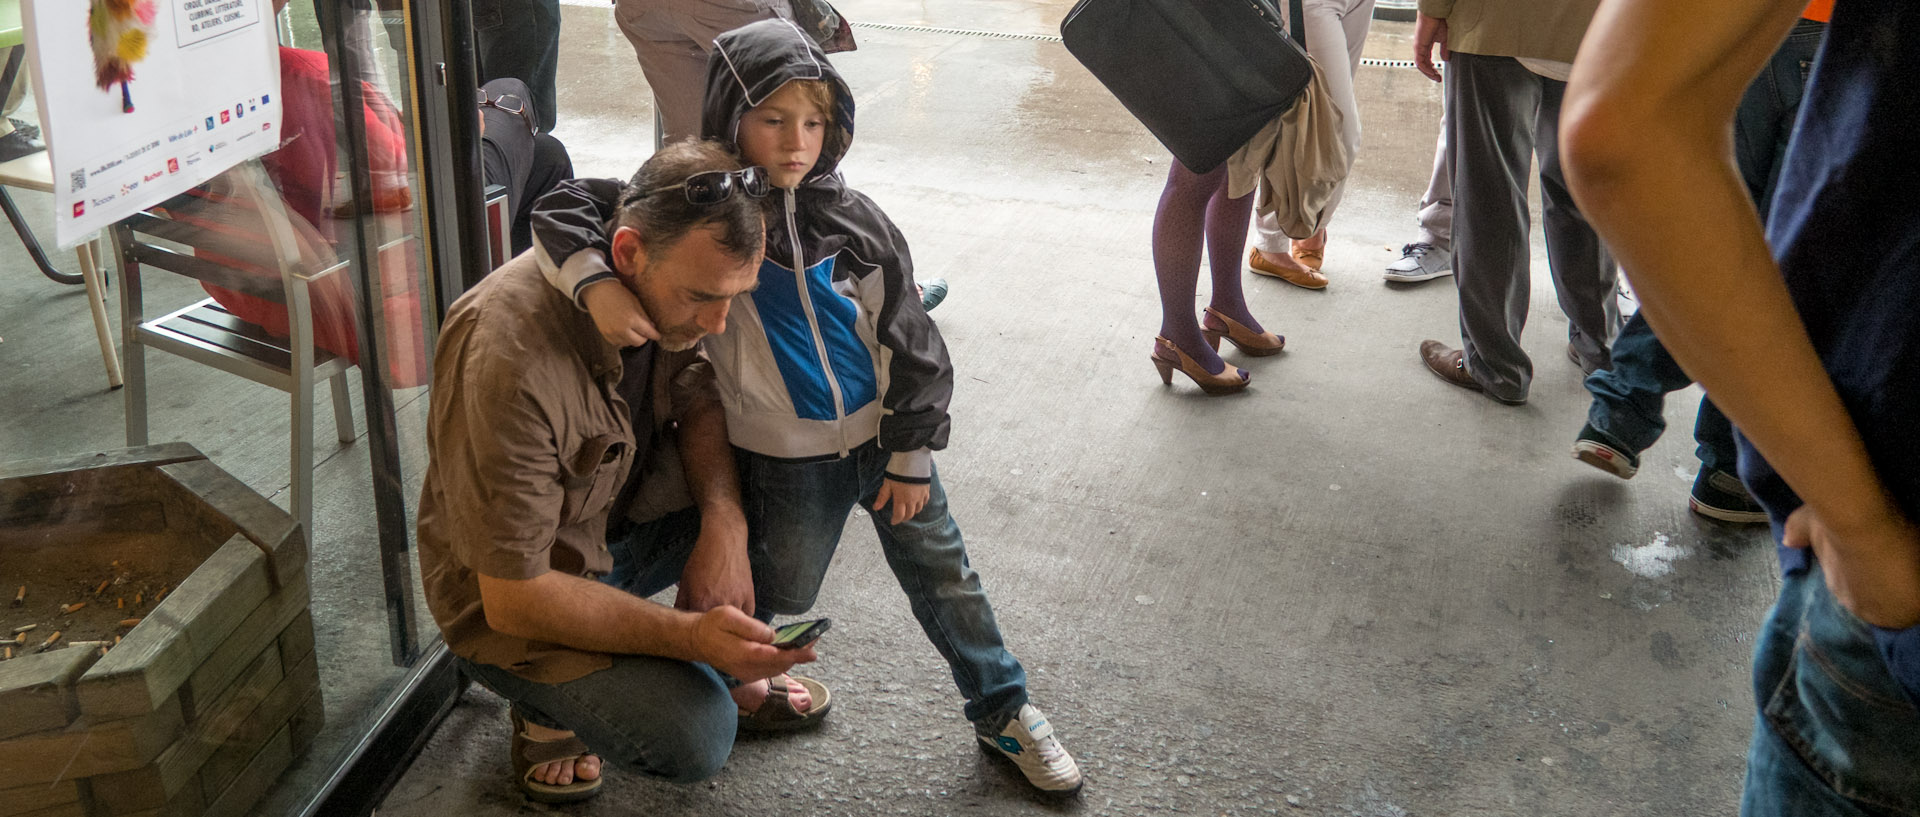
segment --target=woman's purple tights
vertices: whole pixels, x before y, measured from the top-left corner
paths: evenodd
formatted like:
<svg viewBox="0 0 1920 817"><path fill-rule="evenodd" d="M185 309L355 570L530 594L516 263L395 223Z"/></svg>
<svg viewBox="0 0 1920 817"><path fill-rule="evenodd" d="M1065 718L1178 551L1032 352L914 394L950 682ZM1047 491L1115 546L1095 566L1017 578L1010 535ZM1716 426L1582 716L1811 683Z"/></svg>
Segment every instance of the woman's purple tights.
<svg viewBox="0 0 1920 817"><path fill-rule="evenodd" d="M1201 247L1204 239L1213 277L1210 306L1257 332L1264 330L1249 312L1242 289L1242 264L1253 201L1253 193L1236 199L1227 195L1227 171L1224 165L1206 174L1195 174L1174 159L1156 214L1153 232L1153 255L1163 313L1160 335L1217 375L1226 365L1205 343L1195 311Z"/></svg>

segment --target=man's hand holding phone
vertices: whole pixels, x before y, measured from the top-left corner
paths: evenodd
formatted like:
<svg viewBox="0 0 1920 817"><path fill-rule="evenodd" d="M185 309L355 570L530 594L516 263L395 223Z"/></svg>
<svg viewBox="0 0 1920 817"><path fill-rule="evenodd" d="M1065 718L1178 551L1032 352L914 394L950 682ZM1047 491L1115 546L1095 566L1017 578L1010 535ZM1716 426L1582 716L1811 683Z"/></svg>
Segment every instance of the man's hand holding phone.
<svg viewBox="0 0 1920 817"><path fill-rule="evenodd" d="M772 645L775 633L772 628L730 605L713 608L700 615L692 629L692 653L716 669L742 681L758 681L787 672L793 665L818 660L811 646L794 649L783 649Z"/></svg>

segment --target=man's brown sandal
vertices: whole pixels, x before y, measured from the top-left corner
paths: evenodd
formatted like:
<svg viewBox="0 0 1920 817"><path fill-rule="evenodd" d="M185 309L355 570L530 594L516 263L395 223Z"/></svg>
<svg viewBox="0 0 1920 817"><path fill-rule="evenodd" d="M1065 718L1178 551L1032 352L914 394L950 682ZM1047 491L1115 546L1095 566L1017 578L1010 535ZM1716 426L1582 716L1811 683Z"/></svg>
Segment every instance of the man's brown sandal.
<svg viewBox="0 0 1920 817"><path fill-rule="evenodd" d="M568 737L556 740L536 740L527 733L525 721L516 707L509 710L513 727L511 742L511 758L517 786L530 801L551 804L578 802L597 795L603 784L603 779L577 780L569 784L550 784L533 779L533 771L546 763L571 762L591 753L585 743L570 733Z"/></svg>
<svg viewBox="0 0 1920 817"><path fill-rule="evenodd" d="M791 703L786 685L769 683L767 696L756 710L751 713L741 711L737 726L740 732L784 732L816 725L824 719L832 705L830 691L820 682L799 675L790 675L791 679L807 689L812 699L810 707L804 712L796 710Z"/></svg>

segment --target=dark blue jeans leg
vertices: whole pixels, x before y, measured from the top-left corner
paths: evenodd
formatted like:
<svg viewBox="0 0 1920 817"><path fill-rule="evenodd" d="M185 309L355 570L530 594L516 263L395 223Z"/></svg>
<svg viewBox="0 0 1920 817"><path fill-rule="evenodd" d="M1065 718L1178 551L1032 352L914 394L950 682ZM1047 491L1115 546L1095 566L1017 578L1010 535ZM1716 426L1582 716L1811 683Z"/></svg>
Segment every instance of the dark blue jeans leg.
<svg viewBox="0 0 1920 817"><path fill-rule="evenodd" d="M678 782L694 782L716 775L729 755L735 738L737 710L718 674L705 665L658 657L614 655L612 667L560 684L542 684L524 679L502 668L455 659L467 675L512 702L529 720L547 727L573 731L595 753L622 769Z"/></svg>
<svg viewBox="0 0 1920 817"><path fill-rule="evenodd" d="M1810 71L1826 31L1826 24L1802 19L1791 31L1760 74L1744 93L1735 118L1735 156L1744 180L1763 218L1770 210L1773 190L1785 157Z"/></svg>
<svg viewBox="0 0 1920 817"><path fill-rule="evenodd" d="M977 573L971 568L961 533L951 515L937 469L933 472L929 500L916 516L899 524L891 524L890 508L871 513L885 556L928 639L948 663L959 691L966 699L964 714L983 734L997 734L1028 700L1025 670L1005 646L988 599ZM862 506L871 508L884 478L888 454L875 447L860 451L865 489L862 494Z"/></svg>
<svg viewBox="0 0 1920 817"><path fill-rule="evenodd" d="M475 47L482 84L499 78L516 78L524 81L531 91L536 117L542 132L552 131L557 121L557 71L560 12L558 0L474 0L472 7Z"/></svg>
<svg viewBox="0 0 1920 817"><path fill-rule="evenodd" d="M799 615L812 608L851 511L860 494L856 457L796 463L741 451L738 456L743 486L743 497L749 529L749 553L755 589L756 617L769 622L774 615Z"/></svg>
<svg viewBox="0 0 1920 817"><path fill-rule="evenodd" d="M700 521L697 508L688 508L647 523L620 523L610 534L608 545L614 564L612 571L600 580L605 583L641 597L649 597L677 583L698 537Z"/></svg>
<svg viewBox="0 0 1920 817"><path fill-rule="evenodd" d="M1678 365L1657 338L1643 316L1637 312L1630 317L1613 343L1610 368L1597 370L1586 378L1585 384L1593 398L1588 420L1595 428L1629 446L1636 455L1652 446L1665 430L1663 408L1665 394L1689 386L1693 381Z"/></svg>
<svg viewBox="0 0 1920 817"><path fill-rule="evenodd" d="M1920 816L1920 712L1890 674L1870 628L1847 610L1829 593L1819 564L1809 569L1786 578L1776 605L1756 642L1754 665L1755 698L1759 708L1741 808L1742 817Z"/></svg>

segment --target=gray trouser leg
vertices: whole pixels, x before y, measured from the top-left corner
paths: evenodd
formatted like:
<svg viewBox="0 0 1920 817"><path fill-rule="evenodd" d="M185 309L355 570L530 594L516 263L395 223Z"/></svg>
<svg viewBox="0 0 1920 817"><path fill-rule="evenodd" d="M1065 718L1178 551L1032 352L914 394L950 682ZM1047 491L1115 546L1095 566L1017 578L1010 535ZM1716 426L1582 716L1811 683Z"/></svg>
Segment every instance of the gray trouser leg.
<svg viewBox="0 0 1920 817"><path fill-rule="evenodd" d="M1565 83L1542 78L1542 100L1538 116L1536 149L1539 161L1544 230L1550 266L1560 306L1570 320L1569 341L1580 356L1585 372L1609 368L1611 344L1624 323L1617 304L1618 278L1617 265L1573 200L1563 177L1558 148L1558 122Z"/></svg>
<svg viewBox="0 0 1920 817"><path fill-rule="evenodd" d="M1527 197L1527 177L1535 144L1536 119L1541 103L1541 79L1513 59L1454 52L1445 72L1450 146L1454 163L1453 263L1460 300L1460 321L1467 372L1492 396L1509 402L1526 399L1533 368L1519 341L1529 306L1529 213Z"/></svg>

